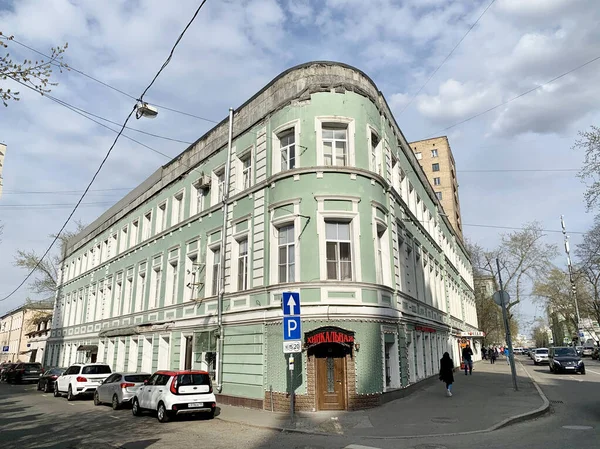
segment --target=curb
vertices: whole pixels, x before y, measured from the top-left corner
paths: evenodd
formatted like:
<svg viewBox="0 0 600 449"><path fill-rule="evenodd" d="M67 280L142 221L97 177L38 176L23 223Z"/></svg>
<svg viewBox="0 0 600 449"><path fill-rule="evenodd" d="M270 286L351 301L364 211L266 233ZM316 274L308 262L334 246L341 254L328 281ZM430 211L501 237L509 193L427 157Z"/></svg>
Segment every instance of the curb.
<svg viewBox="0 0 600 449"><path fill-rule="evenodd" d="M446 433L423 435L391 436L369 436L353 435L352 437L356 439L387 440L396 440L460 436L489 433L520 422L534 419L543 415L549 411L551 404L537 383L526 369L520 360L519 363L533 384L543 402L541 406L534 410L509 417L498 423L486 429L462 432ZM282 432L314 435L327 436L331 435L342 436L346 436L343 434L338 434L278 426L260 425L225 419L218 416L215 418L225 422L239 424L255 428L259 428L273 430Z"/></svg>

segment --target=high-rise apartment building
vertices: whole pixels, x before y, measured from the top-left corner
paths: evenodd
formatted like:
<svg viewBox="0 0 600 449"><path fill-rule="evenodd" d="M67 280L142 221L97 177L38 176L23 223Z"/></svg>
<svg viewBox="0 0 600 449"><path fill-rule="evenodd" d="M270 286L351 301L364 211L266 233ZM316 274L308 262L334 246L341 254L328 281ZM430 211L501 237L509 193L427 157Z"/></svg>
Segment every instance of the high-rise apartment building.
<svg viewBox="0 0 600 449"><path fill-rule="evenodd" d="M429 139L412 142L409 144L426 175L435 192L435 194L442 205L444 212L447 216L458 236L462 239L462 223L459 198L458 193L458 184L454 158L446 135Z"/></svg>

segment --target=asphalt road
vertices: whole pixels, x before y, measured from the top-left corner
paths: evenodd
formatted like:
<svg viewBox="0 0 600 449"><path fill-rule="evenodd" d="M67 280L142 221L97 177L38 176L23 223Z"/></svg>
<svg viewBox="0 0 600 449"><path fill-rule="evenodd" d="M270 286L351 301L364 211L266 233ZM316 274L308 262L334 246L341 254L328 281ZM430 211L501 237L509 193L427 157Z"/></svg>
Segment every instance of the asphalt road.
<svg viewBox="0 0 600 449"><path fill-rule="evenodd" d="M339 449L343 448L418 449L462 449L466 448L501 449L517 447L521 449L597 449L600 445L600 363L586 358L587 375L552 375L546 366L535 367L527 358L520 359L552 402L552 412L533 421L523 422L495 432L438 438L400 439L358 439L342 435L310 435L287 433L232 424L217 420L192 419L178 420L161 425L154 416L133 417L129 409L114 411L108 406L95 407L90 399L71 402L36 391L35 385L14 385L0 384L0 448L67 448L72 449L119 448L134 449L157 448L195 448L200 447L254 449L284 448L289 449Z"/></svg>

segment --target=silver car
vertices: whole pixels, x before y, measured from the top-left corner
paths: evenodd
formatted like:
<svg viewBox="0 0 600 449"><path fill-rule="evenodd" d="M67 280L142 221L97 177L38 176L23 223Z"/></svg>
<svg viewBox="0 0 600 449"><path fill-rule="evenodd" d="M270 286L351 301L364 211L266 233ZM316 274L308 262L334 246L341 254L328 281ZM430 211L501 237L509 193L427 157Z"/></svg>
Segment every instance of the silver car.
<svg viewBox="0 0 600 449"><path fill-rule="evenodd" d="M97 388L94 394L94 404L99 405L103 403L110 403L115 411L123 405L130 403L139 387L143 385L146 380L150 378L150 374L146 373L113 373Z"/></svg>

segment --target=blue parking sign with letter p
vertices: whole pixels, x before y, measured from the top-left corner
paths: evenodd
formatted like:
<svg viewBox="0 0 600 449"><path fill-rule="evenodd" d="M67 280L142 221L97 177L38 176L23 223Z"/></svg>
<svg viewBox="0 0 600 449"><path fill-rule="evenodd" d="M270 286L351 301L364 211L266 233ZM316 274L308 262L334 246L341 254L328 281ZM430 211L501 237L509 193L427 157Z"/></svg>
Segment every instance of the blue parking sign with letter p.
<svg viewBox="0 0 600 449"><path fill-rule="evenodd" d="M298 316L291 316L289 317L284 317L283 322L284 340L301 340L301 318Z"/></svg>

